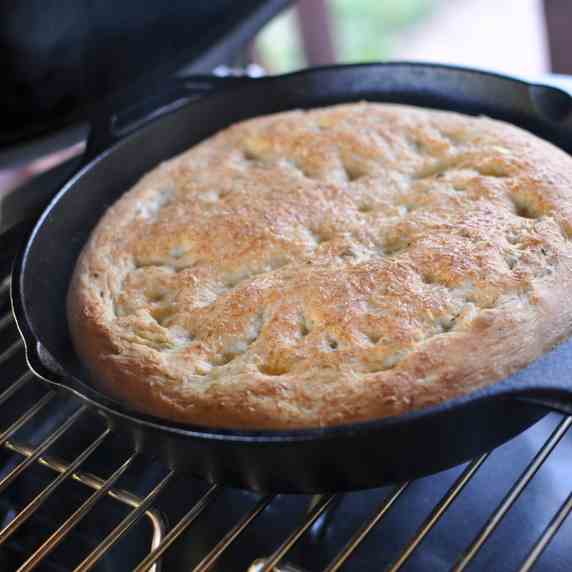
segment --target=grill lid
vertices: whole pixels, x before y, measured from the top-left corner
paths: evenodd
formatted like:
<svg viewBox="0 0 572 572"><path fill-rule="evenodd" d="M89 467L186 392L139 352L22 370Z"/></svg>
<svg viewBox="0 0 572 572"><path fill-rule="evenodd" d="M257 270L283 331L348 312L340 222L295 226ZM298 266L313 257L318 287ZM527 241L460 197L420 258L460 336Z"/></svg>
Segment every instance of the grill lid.
<svg viewBox="0 0 572 572"><path fill-rule="evenodd" d="M86 119L92 106L104 100L114 109L140 98L147 88L155 89L160 82L184 66L194 72L209 71L219 63L231 63L234 54L254 36L261 26L287 4L288 0L212 0L208 2L144 0L103 1L77 0L0 0L0 52L2 56L2 89L0 93L0 152Z"/></svg>

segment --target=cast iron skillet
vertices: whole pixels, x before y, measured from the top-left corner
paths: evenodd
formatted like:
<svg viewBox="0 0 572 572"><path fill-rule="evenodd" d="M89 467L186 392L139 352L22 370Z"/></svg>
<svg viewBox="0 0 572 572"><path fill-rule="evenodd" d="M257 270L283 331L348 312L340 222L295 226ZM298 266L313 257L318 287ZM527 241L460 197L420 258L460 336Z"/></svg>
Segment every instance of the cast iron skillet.
<svg viewBox="0 0 572 572"><path fill-rule="evenodd" d="M424 410L386 419L331 428L281 431L239 431L184 425L142 414L100 392L90 384L71 346L66 320L65 299L72 270L80 250L105 210L153 166L226 126L244 118L295 108L305 108L359 100L390 101L492 116L520 125L572 153L572 98L560 90L474 70L432 65L398 63L328 67L264 79L198 78L183 83L151 102L151 111L144 105L118 117L102 117L94 124L86 162L53 199L37 223L14 268L12 293L14 312L25 343L30 366L44 381L70 391L96 408L110 423L128 434L142 451L210 481L258 490L289 492L338 491L370 487L425 475L459 464L514 437L546 414L545 405L572 414L572 382L567 377L572 368L572 340L564 344L510 378L469 395Z"/></svg>

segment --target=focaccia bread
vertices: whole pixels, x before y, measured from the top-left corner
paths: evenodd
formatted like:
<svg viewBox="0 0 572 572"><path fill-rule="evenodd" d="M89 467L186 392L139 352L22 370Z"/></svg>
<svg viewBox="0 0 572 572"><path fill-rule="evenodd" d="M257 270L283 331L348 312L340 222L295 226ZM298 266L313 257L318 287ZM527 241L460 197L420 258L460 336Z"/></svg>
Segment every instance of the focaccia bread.
<svg viewBox="0 0 572 572"><path fill-rule="evenodd" d="M92 235L77 264L68 299L69 325L78 352L103 388L142 411L173 420L218 427L283 428L325 426L380 418L428 406L492 383L525 366L571 333L572 159L558 148L516 127L490 119L397 105L360 103L260 117L232 126L153 170L106 212Z"/></svg>

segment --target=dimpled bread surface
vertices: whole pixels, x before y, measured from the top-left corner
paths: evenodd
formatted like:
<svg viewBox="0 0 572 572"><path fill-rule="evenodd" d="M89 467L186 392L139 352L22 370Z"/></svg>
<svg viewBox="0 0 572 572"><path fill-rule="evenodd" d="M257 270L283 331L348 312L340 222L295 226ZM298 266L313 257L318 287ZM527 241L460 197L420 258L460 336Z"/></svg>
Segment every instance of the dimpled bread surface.
<svg viewBox="0 0 572 572"><path fill-rule="evenodd" d="M531 362L571 333L572 159L559 149L521 129L491 119L391 104L355 103L305 111L293 111L252 119L232 126L152 170L108 210L92 234L77 264L68 297L68 315L73 342L98 385L141 411L172 420L224 428L291 428L327 426L381 418L429 406L493 383Z"/></svg>

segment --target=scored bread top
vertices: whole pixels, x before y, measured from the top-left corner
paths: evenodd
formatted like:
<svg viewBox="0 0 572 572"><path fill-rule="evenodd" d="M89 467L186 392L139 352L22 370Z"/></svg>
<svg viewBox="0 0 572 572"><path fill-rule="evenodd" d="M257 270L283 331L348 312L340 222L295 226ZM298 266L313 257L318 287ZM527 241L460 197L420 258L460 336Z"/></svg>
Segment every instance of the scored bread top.
<svg viewBox="0 0 572 572"><path fill-rule="evenodd" d="M498 380L530 362L572 332L572 304L568 301L571 278L572 194L572 159L561 150L514 126L485 118L390 104L358 103L265 116L236 124L152 170L107 211L90 238L77 265L68 298L68 316L73 339L79 353L103 387L143 411L174 420L220 427L273 428L324 426L383 417L434 404Z"/></svg>

